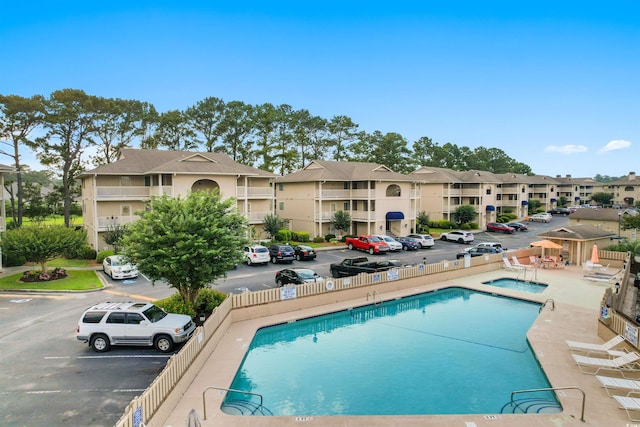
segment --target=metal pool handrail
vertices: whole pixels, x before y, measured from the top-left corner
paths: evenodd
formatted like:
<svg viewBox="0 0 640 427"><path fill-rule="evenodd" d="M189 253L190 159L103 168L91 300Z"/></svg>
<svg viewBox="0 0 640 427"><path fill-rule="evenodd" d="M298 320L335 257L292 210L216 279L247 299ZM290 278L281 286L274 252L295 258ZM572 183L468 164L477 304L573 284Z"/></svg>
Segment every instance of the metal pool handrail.
<svg viewBox="0 0 640 427"><path fill-rule="evenodd" d="M514 403L513 398L515 394L522 393L536 392L551 391L574 389L580 391L582 395L582 401L581 416L580 421L585 422L584 416L585 406L585 400L586 396L583 390L576 386L569 386L565 387L560 387L544 388L524 390L513 391L511 394L511 399L510 404L513 405Z"/></svg>
<svg viewBox="0 0 640 427"><path fill-rule="evenodd" d="M213 386L208 386L210 387L205 388L202 394L203 402L203 419L206 420L207 416L205 394L208 390L212 389L225 391L230 392L234 392L257 396L259 397L260 401L258 408L255 409L252 414L259 408L263 408L263 397L261 394L249 392L241 390L217 387Z"/></svg>
<svg viewBox="0 0 640 427"><path fill-rule="evenodd" d="M540 313L545 306L546 308L547 303L550 302L551 304L551 311L554 311L555 309L555 302L553 299L550 298L546 299L544 303L540 306L539 311Z"/></svg>

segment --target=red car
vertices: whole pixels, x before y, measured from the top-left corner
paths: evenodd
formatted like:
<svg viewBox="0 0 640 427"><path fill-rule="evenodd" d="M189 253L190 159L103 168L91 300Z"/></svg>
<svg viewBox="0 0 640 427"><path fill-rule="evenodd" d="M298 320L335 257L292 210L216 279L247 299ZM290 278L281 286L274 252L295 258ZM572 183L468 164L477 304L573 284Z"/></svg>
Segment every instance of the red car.
<svg viewBox="0 0 640 427"><path fill-rule="evenodd" d="M515 228L514 228L502 223L487 223L487 224L486 228L487 232L501 232L505 233L512 234L516 231Z"/></svg>

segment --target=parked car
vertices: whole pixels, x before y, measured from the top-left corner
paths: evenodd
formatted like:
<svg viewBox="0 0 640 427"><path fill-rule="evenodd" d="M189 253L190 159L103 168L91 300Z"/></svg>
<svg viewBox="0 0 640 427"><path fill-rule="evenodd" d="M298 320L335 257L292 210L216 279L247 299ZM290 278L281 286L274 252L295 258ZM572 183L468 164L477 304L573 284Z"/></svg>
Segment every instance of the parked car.
<svg viewBox="0 0 640 427"><path fill-rule="evenodd" d="M390 251L394 252L402 250L402 244L392 237L387 235L378 235L378 237L384 241L389 246L390 250Z"/></svg>
<svg viewBox="0 0 640 427"><path fill-rule="evenodd" d="M118 279L137 278L139 274L137 267L129 262L123 257L119 255L106 256L103 262L103 271L113 279Z"/></svg>
<svg viewBox="0 0 640 427"><path fill-rule="evenodd" d="M316 251L312 247L305 245L297 245L293 247L295 255L296 260L300 261L305 260L312 260L316 259L317 255Z"/></svg>
<svg viewBox="0 0 640 427"><path fill-rule="evenodd" d="M571 212L572 211L568 208L554 208L546 212L552 215L561 215L565 216L570 214Z"/></svg>
<svg viewBox="0 0 640 427"><path fill-rule="evenodd" d="M290 245L286 244L271 244L269 248L270 259L273 264L280 263L291 263L295 258L295 251Z"/></svg>
<svg viewBox="0 0 640 427"><path fill-rule="evenodd" d="M537 213L529 217L529 221L536 222L543 222L548 223L552 220L552 215L548 213Z"/></svg>
<svg viewBox="0 0 640 427"><path fill-rule="evenodd" d="M415 239L420 244L421 248L429 248L433 247L435 243L433 238L431 235L427 234L410 234L406 237L409 237Z"/></svg>
<svg viewBox="0 0 640 427"><path fill-rule="evenodd" d="M479 248L487 248L485 247L493 248L497 249L497 252L501 252L507 248L503 248L501 243L497 242L481 242L474 246L469 248L464 249L465 252L471 251L472 249Z"/></svg>
<svg viewBox="0 0 640 427"><path fill-rule="evenodd" d="M188 340L194 333L196 326L189 315L167 313L156 305L145 302L105 302L91 307L82 314L77 327L77 339L84 342L88 342L95 352L105 352L113 345L153 346L159 351L164 353L169 352L173 349L174 345Z"/></svg>
<svg viewBox="0 0 640 427"><path fill-rule="evenodd" d="M474 247L462 252L457 254L456 257L458 259L464 258L464 256L468 254L472 257L482 256L488 254L493 254L502 252L502 250L494 247L489 247L485 246L483 247Z"/></svg>
<svg viewBox="0 0 640 427"><path fill-rule="evenodd" d="M518 222L509 222L511 223L507 223L508 226L513 228L517 231L528 231L528 227L526 224Z"/></svg>
<svg viewBox="0 0 640 427"><path fill-rule="evenodd" d="M397 241L402 244L402 250L417 250L421 248L422 247L420 243L416 239L406 236L408 237L399 237L398 236Z"/></svg>
<svg viewBox="0 0 640 427"><path fill-rule="evenodd" d="M486 231L489 232L501 232L509 234L513 234L516 230L516 229L507 225L503 223L490 222L492 223L487 223L486 227Z"/></svg>
<svg viewBox="0 0 640 427"><path fill-rule="evenodd" d="M298 284L311 283L324 280L312 269L300 268L292 268L290 269L284 269L277 272L275 276L275 281L278 287L281 287L288 284Z"/></svg>
<svg viewBox="0 0 640 427"><path fill-rule="evenodd" d="M440 239L444 241L452 241L460 243L470 243L474 241L474 235L470 232L462 230L456 230L451 232L441 233Z"/></svg>
<svg viewBox="0 0 640 427"><path fill-rule="evenodd" d="M245 261L247 265L260 264L267 264L270 260L269 248L261 245L254 245L252 246L244 246L244 255Z"/></svg>

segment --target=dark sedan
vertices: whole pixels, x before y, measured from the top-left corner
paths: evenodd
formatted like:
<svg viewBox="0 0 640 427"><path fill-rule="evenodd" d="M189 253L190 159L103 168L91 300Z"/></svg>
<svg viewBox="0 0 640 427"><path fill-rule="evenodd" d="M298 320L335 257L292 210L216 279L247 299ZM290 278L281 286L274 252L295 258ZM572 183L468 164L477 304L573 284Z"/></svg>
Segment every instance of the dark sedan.
<svg viewBox="0 0 640 427"><path fill-rule="evenodd" d="M312 247L305 245L295 245L294 250L295 256L297 261L308 260L313 260L317 257L317 253Z"/></svg>
<svg viewBox="0 0 640 427"><path fill-rule="evenodd" d="M510 222L512 223L507 223L506 225L513 228L517 231L528 231L528 227L526 224L518 222Z"/></svg>
<svg viewBox="0 0 640 427"><path fill-rule="evenodd" d="M513 228L505 224L501 223L487 223L486 230L488 232L501 232L505 233L512 234L515 232L515 228Z"/></svg>
<svg viewBox="0 0 640 427"><path fill-rule="evenodd" d="M397 237L396 240L402 244L402 250L417 250L421 248L421 244L415 239L408 237Z"/></svg>
<svg viewBox="0 0 640 427"><path fill-rule="evenodd" d="M322 280L314 270L303 268L294 268L288 269L281 270L277 272L275 277L275 281L278 287L281 287L288 284L298 284L311 283Z"/></svg>

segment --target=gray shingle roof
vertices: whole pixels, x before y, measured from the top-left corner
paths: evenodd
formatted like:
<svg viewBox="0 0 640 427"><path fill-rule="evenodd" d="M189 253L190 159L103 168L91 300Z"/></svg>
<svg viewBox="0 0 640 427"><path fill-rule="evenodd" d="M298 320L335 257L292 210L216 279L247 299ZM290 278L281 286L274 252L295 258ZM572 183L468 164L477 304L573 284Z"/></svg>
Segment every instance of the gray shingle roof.
<svg viewBox="0 0 640 427"><path fill-rule="evenodd" d="M325 181L347 181L370 180L397 181L416 181L415 177L395 172L386 166L375 163L361 162L349 162L318 160L314 160L302 169L282 177L277 177L277 182L302 182Z"/></svg>
<svg viewBox="0 0 640 427"><path fill-rule="evenodd" d="M122 149L120 158L115 162L103 165L91 170L83 172L80 176L99 175L140 175L169 173L192 174L245 175L250 176L275 177L275 174L235 162L227 154L210 152L195 152L160 150L128 149Z"/></svg>
<svg viewBox="0 0 640 427"><path fill-rule="evenodd" d="M570 240L598 240L606 237L615 236L615 234L598 228L592 225L584 224L586 225L567 226L545 232L538 235L537 237Z"/></svg>
<svg viewBox="0 0 640 427"><path fill-rule="evenodd" d="M629 215L630 213L626 211L621 211L617 209L609 208L582 208L577 210L570 215L571 219L596 220L611 221L618 222L618 214L620 211L624 215Z"/></svg>

